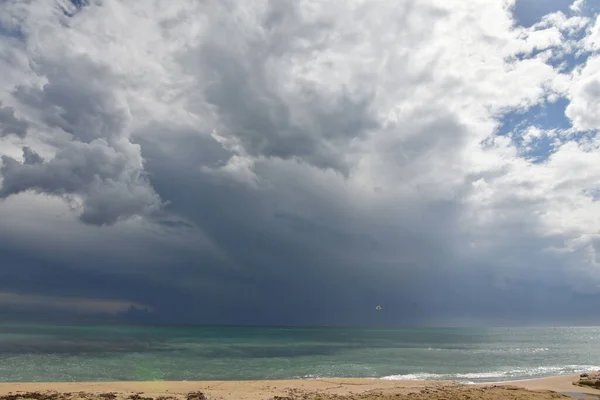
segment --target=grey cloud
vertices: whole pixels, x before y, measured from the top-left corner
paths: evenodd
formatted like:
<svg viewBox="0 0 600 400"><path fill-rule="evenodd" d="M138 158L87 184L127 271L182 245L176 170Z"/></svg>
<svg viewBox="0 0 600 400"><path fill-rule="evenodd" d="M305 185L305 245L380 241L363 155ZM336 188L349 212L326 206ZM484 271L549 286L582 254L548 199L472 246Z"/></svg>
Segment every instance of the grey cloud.
<svg viewBox="0 0 600 400"><path fill-rule="evenodd" d="M112 92L111 87L115 79L106 66L94 62L85 56L77 56L63 64L57 64L56 60L42 59L36 60L35 69L38 74L49 81L41 87L33 86L17 86L13 96L23 104L36 109L42 120L50 126L60 128L72 135L74 140L79 140L88 143L98 138L110 139L122 135L127 119L126 112Z"/></svg>
<svg viewBox="0 0 600 400"><path fill-rule="evenodd" d="M394 106L410 99L420 85L432 80L432 70L402 54L388 57L387 49L398 46L427 48L432 31L412 22L410 15L424 13L435 23L445 12L432 6L411 1L387 11L395 24L391 29L396 38L390 41L391 32L377 32L379 19L368 8L347 9L341 4L317 4L315 9L305 3L271 0L263 6L208 2L201 10L210 15L207 31L227 32L219 35L205 35L198 38L199 43L178 56L178 60L184 71L196 78L197 85L187 104L189 112L207 115L219 135L238 140L246 154L255 157L268 157L297 160L322 169L333 169L348 177L353 166L351 146L366 139L370 133L381 130L385 116ZM362 12L365 18L354 31L339 21L356 18ZM401 122L411 124L410 119Z"/></svg>
<svg viewBox="0 0 600 400"><path fill-rule="evenodd" d="M28 122L17 117L16 117L14 107L3 106L0 102L0 137L10 135L8 134L13 134L20 137L25 137L29 126Z"/></svg>
<svg viewBox="0 0 600 400"><path fill-rule="evenodd" d="M129 121L127 106L115 93L116 78L107 66L81 54L65 60L40 56L32 63L34 72L48 81L43 86L29 85L16 87L13 95L23 105L36 111L37 118L51 128L59 128L70 135L70 142L53 136L47 141L57 148L56 157L46 162L28 146L23 149L24 160L22 164L10 157L4 156L1 170L3 181L0 197L4 198L28 190L65 197L72 195L79 196L83 202L83 208L80 218L82 222L95 225L111 224L137 215L145 215L159 209L162 202L147 182L137 147L129 142L127 125Z"/></svg>
<svg viewBox="0 0 600 400"><path fill-rule="evenodd" d="M111 224L121 219L126 219L136 215L146 215L159 209L161 205L160 199L149 185L146 179L136 171L131 180L121 180L117 181L113 180L102 181L94 180L87 195L84 205L84 210L80 217L83 222L95 225Z"/></svg>
<svg viewBox="0 0 600 400"><path fill-rule="evenodd" d="M83 199L83 211L81 218L83 222L99 225L115 223L118 219L150 212L158 208L161 202L148 183L142 172L130 166L125 155L116 151L103 140L97 140L90 143L72 142L59 151L53 159L45 162L32 150L24 148L25 163L21 163L11 157L2 156L3 165L0 171L3 177L3 185L0 191L0 199L29 190L61 196L80 195Z"/></svg>
<svg viewBox="0 0 600 400"><path fill-rule="evenodd" d="M216 18L220 30L228 31L226 40L212 38L181 58L182 65L190 74L199 76L201 84L207 86L198 88L199 95L194 97L187 107L193 112L198 110L198 104L206 101L216 116L215 126L220 135L237 138L248 155L300 160L321 168L331 168L348 175L349 170L344 149L353 139L362 138L369 130L380 126L372 108L373 90L354 91L344 89L325 93L308 80L291 81L289 77L280 77L276 68L292 68L296 56L305 57L326 44L327 32L333 28L326 20L304 21L295 9L296 5L278 1L270 1L261 21L265 26L238 26L232 24L229 18ZM284 86L291 84L296 86L292 91ZM219 6L216 15L224 12Z"/></svg>
<svg viewBox="0 0 600 400"><path fill-rule="evenodd" d="M216 49L204 49L203 54L210 69L219 73L218 82L208 88L206 95L207 101L217 107L221 127L220 132L237 137L242 143L247 153L254 156L277 157L284 159L297 158L313 165L324 168L333 168L348 173L345 163L343 148L352 139L363 136L369 128L375 128L377 124L369 109L370 99L366 97L356 100L344 93L336 95L332 98L325 98L318 92L307 86L302 93L302 98L294 106L299 108L301 115L294 115L290 110L291 105L274 90L269 88L270 84L263 66L257 65L249 68L239 64L236 57L229 56Z"/></svg>
<svg viewBox="0 0 600 400"><path fill-rule="evenodd" d="M22 148L23 152L24 164L29 165L33 165L42 163L44 161L42 157L30 148L26 146Z"/></svg>

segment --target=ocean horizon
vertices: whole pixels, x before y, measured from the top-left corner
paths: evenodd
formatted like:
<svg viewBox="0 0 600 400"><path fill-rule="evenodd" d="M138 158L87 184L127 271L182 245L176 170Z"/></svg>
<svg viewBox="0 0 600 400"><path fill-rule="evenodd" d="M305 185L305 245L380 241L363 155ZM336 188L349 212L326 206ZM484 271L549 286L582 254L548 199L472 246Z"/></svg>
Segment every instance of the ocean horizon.
<svg viewBox="0 0 600 400"><path fill-rule="evenodd" d="M231 380L298 379L348 377L394 380L417 379L454 380L466 383L495 382L527 379L583 372L600 368L600 349L594 345L600 338L600 327L501 327L479 328L359 328L337 327L292 327L125 325L64 325L5 323L0 325L0 382L52 382L198 380Z"/></svg>

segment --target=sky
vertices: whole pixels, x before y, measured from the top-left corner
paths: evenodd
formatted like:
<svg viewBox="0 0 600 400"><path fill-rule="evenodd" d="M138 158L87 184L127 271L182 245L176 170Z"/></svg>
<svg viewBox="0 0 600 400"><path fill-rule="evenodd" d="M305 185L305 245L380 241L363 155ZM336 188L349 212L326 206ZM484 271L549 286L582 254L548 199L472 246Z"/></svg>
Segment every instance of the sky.
<svg viewBox="0 0 600 400"><path fill-rule="evenodd" d="M19 320L182 324L403 326L428 325L600 324L600 110L600 5L591 0L326 0L70 0L3 0L0 11L0 318Z"/></svg>

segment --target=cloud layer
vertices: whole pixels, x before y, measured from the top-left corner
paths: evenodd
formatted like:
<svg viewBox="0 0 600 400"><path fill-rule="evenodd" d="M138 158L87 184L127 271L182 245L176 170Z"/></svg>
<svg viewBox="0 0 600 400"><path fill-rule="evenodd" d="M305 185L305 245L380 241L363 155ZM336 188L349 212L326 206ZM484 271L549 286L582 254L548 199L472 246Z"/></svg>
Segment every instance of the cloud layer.
<svg viewBox="0 0 600 400"><path fill-rule="evenodd" d="M400 5L382 1L139 1L108 0L84 2L7 0L0 5L0 102L1 199L0 208L0 290L23 293L33 289L49 295L84 296L77 288L88 287L87 296L121 299L152 306L156 320L229 323L388 324L475 321L588 321L589 303L600 297L600 113L600 19L586 1L549 11L534 24L520 25L518 12L528 7L513 1L406 1ZM46 266L63 279L56 294L44 285ZM376 316L368 311L381 302L391 311Z"/></svg>

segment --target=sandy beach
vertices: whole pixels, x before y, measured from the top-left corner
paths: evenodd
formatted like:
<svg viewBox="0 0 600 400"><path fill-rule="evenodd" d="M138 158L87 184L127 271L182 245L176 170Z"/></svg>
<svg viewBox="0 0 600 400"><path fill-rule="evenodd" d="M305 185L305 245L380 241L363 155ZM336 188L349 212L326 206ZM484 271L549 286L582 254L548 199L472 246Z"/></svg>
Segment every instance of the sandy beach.
<svg viewBox="0 0 600 400"><path fill-rule="evenodd" d="M298 380L261 381L134 382L60 383L0 383L0 400L16 400L20 398L42 400L128 400L172 399L183 400L262 400L273 399L277 400L308 399L362 399L366 400L405 399L417 400L468 399L472 400L521 399L540 400L545 399L568 398L567 393L580 398L600 398L600 390L573 384L579 380L579 375L572 375L539 379L491 384L469 385L446 381L422 381L412 380L396 381L372 379L320 379Z"/></svg>

